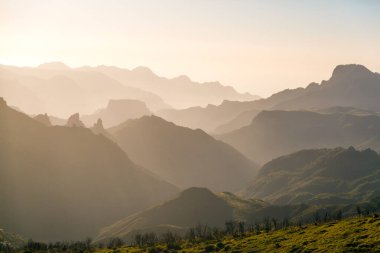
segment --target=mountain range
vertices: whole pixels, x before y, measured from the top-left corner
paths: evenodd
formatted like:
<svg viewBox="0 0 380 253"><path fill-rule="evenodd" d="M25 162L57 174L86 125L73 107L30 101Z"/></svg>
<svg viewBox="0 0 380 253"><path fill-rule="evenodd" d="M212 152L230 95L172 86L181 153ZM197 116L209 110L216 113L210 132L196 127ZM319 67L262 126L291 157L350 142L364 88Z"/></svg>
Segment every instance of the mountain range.
<svg viewBox="0 0 380 253"><path fill-rule="evenodd" d="M219 139L231 145L251 159L261 164L279 156L287 154L303 149L345 147L353 146L360 149L370 148L380 152L380 117L375 114L359 114L349 110L346 112L337 110L329 109L328 113L321 113L309 111L263 111L256 116L250 125L228 133L216 136Z"/></svg>
<svg viewBox="0 0 380 253"><path fill-rule="evenodd" d="M372 72L363 66L354 64L336 66L329 80L310 84L305 88L287 89L262 100L249 94L240 94L230 87L215 83L198 83L185 76L170 79L158 76L143 66L132 70L106 66L73 68L58 62L39 65L35 68L0 65L0 96L6 96L8 103L0 97L0 226L4 231L43 241L76 240L97 236L96 242L104 242L116 236L129 241L136 233L173 231L182 234L198 224L222 228L226 221L260 222L267 218L297 220L311 220L316 211L335 213L339 211L348 216L356 212L358 207L374 210L380 210L380 131L380 74ZM6 234L0 230L0 238Z"/></svg>
<svg viewBox="0 0 380 253"><path fill-rule="evenodd" d="M58 117L65 118L75 112L83 114L91 114L97 108L104 106L109 100L124 99L141 100L153 112L162 109L166 109L172 106L184 107L189 105L194 106L209 103L220 103L223 99L244 100L251 100L259 97L248 94L240 94L231 87L222 85L218 83L197 83L183 77L169 79L157 76L146 67L141 67L131 70L103 66L97 67L91 67L71 68L60 62L53 62L34 67L20 67L0 65L0 96L6 98L9 104L16 105L29 114L36 114L47 113Z"/></svg>
<svg viewBox="0 0 380 253"><path fill-rule="evenodd" d="M59 240L72 240L81 239L96 234L99 228L125 216L159 203L173 196L178 192L177 188L161 179L147 170L133 163L123 151L113 142L102 135L93 134L89 129L77 126L68 127L56 126L49 127L9 107L4 100L0 98L0 225L9 232L16 232L28 238L50 241Z"/></svg>
<svg viewBox="0 0 380 253"><path fill-rule="evenodd" d="M240 118L230 130L235 130L248 124L255 116L258 111L263 110L318 110L336 106L347 107L353 107L359 109L371 111L380 111L380 103L378 98L380 95L380 74L372 72L362 65L350 64L346 65L338 65L334 70L331 77L326 81L319 83L311 83L305 88L288 89L274 94L268 98L245 102L237 101L225 101L221 104L216 106L197 107L180 110L172 109L166 109L158 112L158 115L177 124L194 128L200 128L208 132L213 132L222 125L228 124L236 118ZM226 132L218 129L216 133ZM243 112L246 116L240 116ZM251 111L252 113L245 113ZM245 120L241 119L247 117Z"/></svg>
<svg viewBox="0 0 380 253"><path fill-rule="evenodd" d="M183 75L173 78L160 77L154 73L149 68L141 66L131 70L108 66L100 66L95 68L87 67L79 68L83 71L96 71L107 75L125 85L142 89L158 95L166 102L176 108L185 108L193 106L204 106L208 104L217 104L226 99L228 100L245 101L258 99L260 97L246 93L242 94L237 92L232 86L224 86L218 82L212 82L200 83L192 81L189 77Z"/></svg>
<svg viewBox="0 0 380 253"><path fill-rule="evenodd" d="M257 171L257 165L245 157L229 145L217 140L210 136L202 130L195 130L175 125L174 123L168 122L156 116L145 116L138 119L130 120L107 130L113 137L120 146L128 155L136 163L152 170L152 172L160 176L169 182L183 189L194 186L207 187L215 191L236 191L242 188Z"/></svg>

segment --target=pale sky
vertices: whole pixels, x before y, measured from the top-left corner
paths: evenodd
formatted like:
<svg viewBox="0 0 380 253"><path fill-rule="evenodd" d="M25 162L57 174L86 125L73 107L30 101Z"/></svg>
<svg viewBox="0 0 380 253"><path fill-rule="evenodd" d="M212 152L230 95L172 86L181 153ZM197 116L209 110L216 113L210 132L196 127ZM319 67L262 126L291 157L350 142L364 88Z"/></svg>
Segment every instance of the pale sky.
<svg viewBox="0 0 380 253"><path fill-rule="evenodd" d="M133 1L109 0L0 0L0 63L5 64L25 66L35 66L47 61L61 61L73 67L85 65L113 65L130 69L142 65L148 67L161 76L172 77L185 74L195 81L219 81L224 84L233 86L239 91L245 91L264 96L283 89L304 86L311 82L329 78L334 67L339 64L360 63L375 71L380 72L380 1L356 0L292 0L263 1L235 0L137 0Z"/></svg>

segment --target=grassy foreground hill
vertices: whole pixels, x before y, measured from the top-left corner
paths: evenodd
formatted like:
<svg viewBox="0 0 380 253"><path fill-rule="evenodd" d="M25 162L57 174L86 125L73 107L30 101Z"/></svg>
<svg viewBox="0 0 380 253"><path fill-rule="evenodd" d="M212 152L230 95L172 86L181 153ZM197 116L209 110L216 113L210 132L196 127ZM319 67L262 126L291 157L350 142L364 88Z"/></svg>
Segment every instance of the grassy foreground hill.
<svg viewBox="0 0 380 253"><path fill-rule="evenodd" d="M217 240L204 241L192 243L188 241L182 241L176 250L168 250L166 245L161 244L153 248L141 248L133 246L110 249L96 250L100 253L111 252L127 253L128 252L221 252L328 252L380 252L380 218L376 215L372 217L356 217L338 221L333 221L322 224L292 227L271 232L249 233L237 237L227 236Z"/></svg>

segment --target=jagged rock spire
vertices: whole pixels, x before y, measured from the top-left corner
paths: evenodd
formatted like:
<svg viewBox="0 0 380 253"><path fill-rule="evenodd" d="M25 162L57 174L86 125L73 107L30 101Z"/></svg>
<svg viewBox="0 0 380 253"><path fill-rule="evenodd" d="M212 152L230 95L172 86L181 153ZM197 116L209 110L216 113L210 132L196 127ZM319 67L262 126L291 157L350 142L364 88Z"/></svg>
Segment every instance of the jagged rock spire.
<svg viewBox="0 0 380 253"><path fill-rule="evenodd" d="M76 114L71 115L68 120L66 126L73 127L85 127L85 126L81 120L80 121L80 117L79 113L74 113Z"/></svg>

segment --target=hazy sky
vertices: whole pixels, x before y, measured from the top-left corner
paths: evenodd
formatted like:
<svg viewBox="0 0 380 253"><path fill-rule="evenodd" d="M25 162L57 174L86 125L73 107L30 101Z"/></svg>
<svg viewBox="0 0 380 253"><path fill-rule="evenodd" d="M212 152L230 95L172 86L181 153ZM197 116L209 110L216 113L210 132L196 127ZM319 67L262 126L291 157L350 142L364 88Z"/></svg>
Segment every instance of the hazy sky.
<svg viewBox="0 0 380 253"><path fill-rule="evenodd" d="M109 0L90 0L86 1L72 0L57 1L53 0L0 0L0 63L16 65L36 65L49 61L62 61L73 67L84 65L99 65L103 64L131 68L141 65L147 66L160 75L170 77L185 74L197 81L211 81L218 80L224 84L233 85L238 91L246 91L264 96L288 87L306 86L310 82L329 78L335 65L347 63L362 63L372 70L380 72L380 1L320 0L309 1L305 0L249 1L229 0L141 0L131 1Z"/></svg>

